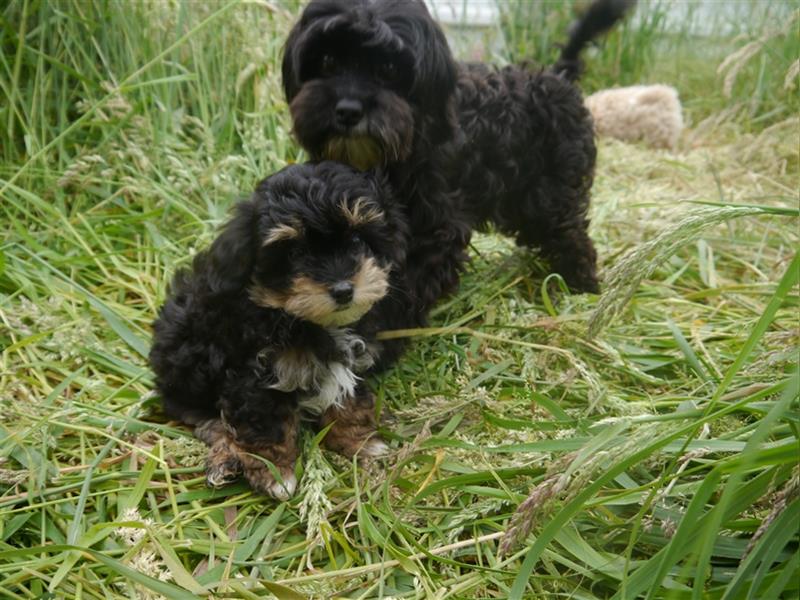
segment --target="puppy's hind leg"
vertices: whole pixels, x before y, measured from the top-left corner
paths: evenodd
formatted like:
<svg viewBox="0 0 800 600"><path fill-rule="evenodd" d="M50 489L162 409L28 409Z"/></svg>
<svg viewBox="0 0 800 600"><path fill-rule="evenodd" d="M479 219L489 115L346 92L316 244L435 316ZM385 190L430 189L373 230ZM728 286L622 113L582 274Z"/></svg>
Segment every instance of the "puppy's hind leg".
<svg viewBox="0 0 800 600"><path fill-rule="evenodd" d="M371 391L365 385L360 384L352 397L348 398L341 406L331 406L322 414L319 420L320 427L331 426L322 442L325 447L349 458L357 456L361 459L368 459L383 456L389 451L389 446L378 436L375 416L374 397Z"/></svg>
<svg viewBox="0 0 800 600"><path fill-rule="evenodd" d="M588 190L577 189L543 178L537 188L519 194L514 200L513 209L497 220L500 230L515 234L518 244L541 249L543 257L548 261L551 271L560 274L573 292L599 293L599 284L596 265L597 253L587 231L589 222L585 215L589 204Z"/></svg>

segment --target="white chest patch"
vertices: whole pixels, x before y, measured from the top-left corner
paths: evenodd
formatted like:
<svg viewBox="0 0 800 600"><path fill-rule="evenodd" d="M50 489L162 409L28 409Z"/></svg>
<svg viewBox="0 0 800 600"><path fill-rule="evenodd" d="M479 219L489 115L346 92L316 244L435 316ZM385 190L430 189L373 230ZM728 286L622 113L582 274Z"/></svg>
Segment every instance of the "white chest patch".
<svg viewBox="0 0 800 600"><path fill-rule="evenodd" d="M326 365L326 372L320 383L319 390L301 393L299 404L301 409L315 415L319 415L332 406L341 406L347 398L354 395L357 383L360 378L353 373L349 368L338 362L331 362Z"/></svg>
<svg viewBox="0 0 800 600"><path fill-rule="evenodd" d="M319 415L332 406L341 406L346 399L353 396L360 378L357 373L363 372L374 363L374 359L367 345L361 337L345 329L332 329L328 331L336 343L337 359L326 362L321 361L313 352L299 349L288 349L277 355L272 364L275 381L271 388L287 392L297 391L301 409L314 415Z"/></svg>

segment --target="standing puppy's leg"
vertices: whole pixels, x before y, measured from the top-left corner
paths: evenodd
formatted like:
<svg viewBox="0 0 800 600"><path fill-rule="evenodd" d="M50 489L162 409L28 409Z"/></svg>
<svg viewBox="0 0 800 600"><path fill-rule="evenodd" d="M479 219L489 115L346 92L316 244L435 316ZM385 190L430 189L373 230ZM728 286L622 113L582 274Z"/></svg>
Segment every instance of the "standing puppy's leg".
<svg viewBox="0 0 800 600"><path fill-rule="evenodd" d="M596 265L597 257L596 251L587 231L588 222L582 217L578 217L571 225L555 220L548 222L543 219L539 220L534 227L527 227L533 220L521 224L517 237L518 244L541 248L542 255L548 262L552 272L560 274L573 292L584 293L599 293L599 284ZM549 223L543 228L540 223Z"/></svg>
<svg viewBox="0 0 800 600"><path fill-rule="evenodd" d="M552 271L561 274L571 290L577 292L599 293L600 289L596 268L597 255L593 244L588 235L585 224L577 224L571 228L561 230L558 235L547 240L542 246L542 252L549 262Z"/></svg>
<svg viewBox="0 0 800 600"><path fill-rule="evenodd" d="M586 214L589 202L588 191L576 186L563 185L549 177L541 177L537 187L512 195L511 208L495 222L502 231L515 236L518 244L540 249L542 255L548 262L551 272L560 274L573 292L599 292L599 283L597 273L597 253L587 231L589 223Z"/></svg>

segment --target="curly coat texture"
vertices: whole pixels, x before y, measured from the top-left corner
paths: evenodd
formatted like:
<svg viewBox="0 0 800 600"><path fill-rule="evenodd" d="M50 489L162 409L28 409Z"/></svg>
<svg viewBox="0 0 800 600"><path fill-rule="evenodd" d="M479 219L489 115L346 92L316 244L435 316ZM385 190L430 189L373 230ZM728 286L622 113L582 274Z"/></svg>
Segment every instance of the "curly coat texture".
<svg viewBox="0 0 800 600"><path fill-rule="evenodd" d="M670 86L659 84L652 85L639 85L602 90L587 97L585 103L593 118L597 134L629 142L642 142L654 148L675 150L684 125L681 104L677 90Z"/></svg>
<svg viewBox="0 0 800 600"><path fill-rule="evenodd" d="M472 230L492 223L524 245L537 247L574 290L597 292L596 253L587 232L587 213L596 155L591 118L574 83L581 70L580 52L593 38L613 25L632 4L631 0L596 0L581 20L577 22L557 64L546 70L523 64L499 69L484 65L455 62L443 34L421 0L311 0L287 38L282 68L283 82L298 141L316 159L340 160L361 169L385 166L398 197L403 200L412 234L408 255L409 308L420 325L434 302L456 289Z"/></svg>
<svg viewBox="0 0 800 600"><path fill-rule="evenodd" d="M191 268L178 271L156 321L150 359L166 415L196 427L196 435L211 445L207 475L210 484L219 485L242 471L256 490L282 498L294 491L294 463L298 453L295 437L301 412L326 425L337 420L329 436L334 449L352 454L375 432L372 396L360 377L392 361L398 351L374 342L374 331L386 328L382 314L402 315L394 304L401 301L402 294L387 295L388 289L403 290L406 284L405 264L408 235L402 204L392 198L383 176L358 172L341 163L325 163L290 166L261 182L252 197L236 206L235 214L208 250L196 255ZM263 462L248 455L255 454L275 463L284 481L278 483ZM383 443L376 441L366 451L377 452ZM407 326L403 320L392 325Z"/></svg>

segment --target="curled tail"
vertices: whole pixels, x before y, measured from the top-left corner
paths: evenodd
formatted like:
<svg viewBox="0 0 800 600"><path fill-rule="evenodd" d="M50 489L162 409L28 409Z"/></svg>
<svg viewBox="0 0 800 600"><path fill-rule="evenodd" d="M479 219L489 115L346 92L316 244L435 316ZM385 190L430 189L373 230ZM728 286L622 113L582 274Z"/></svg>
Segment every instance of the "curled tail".
<svg viewBox="0 0 800 600"><path fill-rule="evenodd" d="M560 57L551 70L570 81L575 81L581 76L583 65L579 55L589 43L600 34L605 32L617 23L636 2L636 0L594 0L584 14L571 26L569 40L562 50Z"/></svg>

